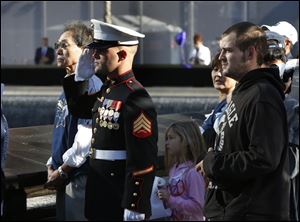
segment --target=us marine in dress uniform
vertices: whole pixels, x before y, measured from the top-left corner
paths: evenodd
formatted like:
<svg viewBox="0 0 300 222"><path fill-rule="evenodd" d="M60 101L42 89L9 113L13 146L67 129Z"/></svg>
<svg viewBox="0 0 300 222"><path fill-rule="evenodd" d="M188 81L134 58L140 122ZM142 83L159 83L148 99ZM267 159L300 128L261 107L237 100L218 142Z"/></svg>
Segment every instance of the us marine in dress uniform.
<svg viewBox="0 0 300 222"><path fill-rule="evenodd" d="M157 141L158 137L157 120L157 114L151 98L142 85L136 80L132 70L132 63L139 43L138 38L143 38L144 35L127 28L106 23L92 19L94 31L94 40L82 54L77 65L75 78L71 77L64 80L64 87L70 112L74 115L84 118L92 117L93 133L90 152L90 167L86 187L86 201L85 214L88 220L143 220L149 218L151 214L150 197L155 174L155 170L157 159ZM88 79L96 72L101 78L106 77L106 81L99 92L92 96L86 93ZM95 59L101 62L94 63Z"/></svg>

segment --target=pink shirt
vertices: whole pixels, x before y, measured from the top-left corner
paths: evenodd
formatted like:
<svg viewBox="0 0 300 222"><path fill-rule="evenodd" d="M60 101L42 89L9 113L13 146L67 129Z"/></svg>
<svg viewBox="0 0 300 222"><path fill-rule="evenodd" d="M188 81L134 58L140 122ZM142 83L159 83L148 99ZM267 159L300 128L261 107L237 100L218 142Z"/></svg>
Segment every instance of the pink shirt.
<svg viewBox="0 0 300 222"><path fill-rule="evenodd" d="M194 167L194 164L190 161L183 163L178 166L174 165L170 170L169 175L169 184L168 186L170 194L170 197L167 202L167 206L172 210L172 219L178 221L204 221L203 212L204 201L205 189L205 183L202 175L198 173Z"/></svg>

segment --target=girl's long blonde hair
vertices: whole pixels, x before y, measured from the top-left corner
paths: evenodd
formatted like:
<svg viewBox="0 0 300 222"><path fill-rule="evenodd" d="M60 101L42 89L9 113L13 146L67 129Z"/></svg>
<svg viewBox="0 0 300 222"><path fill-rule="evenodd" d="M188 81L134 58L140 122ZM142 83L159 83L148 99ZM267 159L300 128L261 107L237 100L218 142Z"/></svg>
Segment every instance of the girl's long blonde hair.
<svg viewBox="0 0 300 222"><path fill-rule="evenodd" d="M182 120L172 123L167 129L165 135L165 139L167 139L167 135L171 129L179 136L181 141L183 144L181 155L179 158L173 158L168 154L168 150L165 148L165 165L168 170L179 160L179 164L190 160L195 164L200 161L207 151L206 145L203 137L201 134L199 126L195 120Z"/></svg>

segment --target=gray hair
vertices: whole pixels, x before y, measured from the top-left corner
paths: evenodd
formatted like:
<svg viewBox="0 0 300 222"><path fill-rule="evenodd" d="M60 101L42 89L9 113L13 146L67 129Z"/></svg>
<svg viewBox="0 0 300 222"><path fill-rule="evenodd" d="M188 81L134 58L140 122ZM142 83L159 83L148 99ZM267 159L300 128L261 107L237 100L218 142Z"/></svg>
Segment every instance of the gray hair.
<svg viewBox="0 0 300 222"><path fill-rule="evenodd" d="M93 31L92 29L81 22L79 21L75 21L77 22L73 22L65 26L63 32L67 32L67 31L71 32L73 37L74 41L78 47L83 47L87 45L92 42L93 38Z"/></svg>

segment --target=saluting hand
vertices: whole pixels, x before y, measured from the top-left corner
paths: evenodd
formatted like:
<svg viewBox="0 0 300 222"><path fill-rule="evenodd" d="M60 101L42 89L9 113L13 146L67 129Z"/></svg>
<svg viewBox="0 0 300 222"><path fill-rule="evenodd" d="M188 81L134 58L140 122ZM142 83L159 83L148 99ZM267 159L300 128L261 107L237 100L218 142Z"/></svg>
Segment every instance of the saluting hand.
<svg viewBox="0 0 300 222"><path fill-rule="evenodd" d="M75 73L75 81L82 81L86 80L90 78L94 75L95 72L94 57L93 58L94 50L92 49L86 49L88 48L84 49L81 55L80 55L78 63L76 64Z"/></svg>

